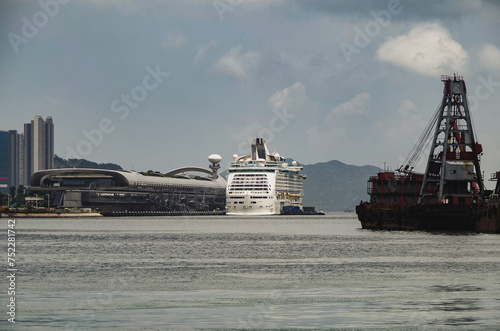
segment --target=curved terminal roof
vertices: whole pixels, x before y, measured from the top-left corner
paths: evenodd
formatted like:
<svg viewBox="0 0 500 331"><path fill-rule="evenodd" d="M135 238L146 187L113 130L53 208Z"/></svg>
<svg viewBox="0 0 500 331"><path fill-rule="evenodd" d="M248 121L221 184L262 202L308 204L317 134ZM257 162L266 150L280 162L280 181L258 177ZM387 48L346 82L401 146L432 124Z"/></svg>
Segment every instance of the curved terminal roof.
<svg viewBox="0 0 500 331"><path fill-rule="evenodd" d="M94 176L97 177L108 176L114 179L117 186L133 188L156 188L177 187L179 186L197 188L195 187L223 187L225 190L226 182L220 175L215 179L208 178L208 180L199 180L184 178L158 177L154 176L146 176L134 171L97 169L79 168L65 168L63 169L52 169L35 172L30 179L30 185L35 187L44 186L44 181L48 179L60 176L90 177ZM178 168L166 174L178 173L185 171L200 171L212 175L213 172L202 168L194 167Z"/></svg>
<svg viewBox="0 0 500 331"><path fill-rule="evenodd" d="M193 166L191 167L185 167L172 170L166 173L165 175L170 176L176 175L183 172L192 171L200 172L205 173L211 175L213 175L213 172L204 168Z"/></svg>

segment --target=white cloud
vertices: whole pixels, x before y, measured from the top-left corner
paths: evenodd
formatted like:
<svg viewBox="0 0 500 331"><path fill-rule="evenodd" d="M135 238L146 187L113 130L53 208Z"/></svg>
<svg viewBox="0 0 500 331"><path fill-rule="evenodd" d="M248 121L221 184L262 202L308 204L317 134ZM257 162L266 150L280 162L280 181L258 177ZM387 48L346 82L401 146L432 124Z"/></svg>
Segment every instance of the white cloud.
<svg viewBox="0 0 500 331"><path fill-rule="evenodd" d="M459 43L452 39L448 30L436 23L425 23L416 25L406 34L392 38L387 41L378 49L377 54L378 59L416 72L425 75L433 76L455 72L464 72L468 61L468 54Z"/></svg>
<svg viewBox="0 0 500 331"><path fill-rule="evenodd" d="M280 91L278 91L269 98L268 103L272 107L273 111L279 111L283 114L290 114L290 116L299 114L305 112L312 106L308 105L310 101L303 83L297 82L291 86Z"/></svg>
<svg viewBox="0 0 500 331"><path fill-rule="evenodd" d="M214 68L215 70L232 76L239 79L245 79L249 77L250 73L256 66L261 56L262 55L258 52L253 51L242 54L241 53L242 45L232 48L229 52L219 59Z"/></svg>
<svg viewBox="0 0 500 331"><path fill-rule="evenodd" d="M184 36L184 35L177 31L173 32L169 32L164 38L162 42L162 47L166 49L167 50L178 50L184 48L189 43L188 38Z"/></svg>
<svg viewBox="0 0 500 331"><path fill-rule="evenodd" d="M482 48L479 53L479 58L480 64L483 68L491 70L492 69L496 70L500 70L500 49L498 49L495 45L489 44L485 44Z"/></svg>
<svg viewBox="0 0 500 331"><path fill-rule="evenodd" d="M368 114L370 110L371 102L371 98L369 94L364 92L357 95L350 100L339 105L331 110L326 119L330 123L338 115L361 115Z"/></svg>

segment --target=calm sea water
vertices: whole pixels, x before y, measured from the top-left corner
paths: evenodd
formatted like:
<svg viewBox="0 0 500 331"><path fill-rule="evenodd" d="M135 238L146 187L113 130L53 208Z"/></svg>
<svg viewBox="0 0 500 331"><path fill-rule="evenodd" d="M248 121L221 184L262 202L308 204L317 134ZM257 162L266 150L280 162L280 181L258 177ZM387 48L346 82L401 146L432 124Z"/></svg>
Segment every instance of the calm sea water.
<svg viewBox="0 0 500 331"><path fill-rule="evenodd" d="M170 217L55 219L18 219L16 226L16 254L18 269L16 280L17 321L15 326L8 323L6 312L0 324L0 329L39 330L81 330L100 329L119 330L184 329L362 328L405 330L436 329L500 329L500 236L481 234L433 234L422 232L395 232L362 230L354 214L339 213L325 216L261 217L257 218L217 217ZM0 296L4 308L8 302L6 277L2 277ZM2 226L7 233L7 223L5 219Z"/></svg>

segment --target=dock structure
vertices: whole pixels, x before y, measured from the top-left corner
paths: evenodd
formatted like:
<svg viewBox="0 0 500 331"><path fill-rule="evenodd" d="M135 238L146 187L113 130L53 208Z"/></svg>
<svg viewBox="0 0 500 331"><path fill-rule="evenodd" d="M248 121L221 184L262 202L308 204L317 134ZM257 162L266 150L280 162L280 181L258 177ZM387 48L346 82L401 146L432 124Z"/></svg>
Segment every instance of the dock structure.
<svg viewBox="0 0 500 331"><path fill-rule="evenodd" d="M185 167L163 174L155 172L141 173L133 171L74 168L45 170L37 172L31 176L31 190L37 194L50 195L51 207L65 210L88 209L99 212L104 215L115 216L127 214L134 215L162 215L208 213L224 211L225 204L226 180L217 174L221 159L211 154L210 158L210 170L198 167ZM184 172L199 172L201 176L187 176Z"/></svg>

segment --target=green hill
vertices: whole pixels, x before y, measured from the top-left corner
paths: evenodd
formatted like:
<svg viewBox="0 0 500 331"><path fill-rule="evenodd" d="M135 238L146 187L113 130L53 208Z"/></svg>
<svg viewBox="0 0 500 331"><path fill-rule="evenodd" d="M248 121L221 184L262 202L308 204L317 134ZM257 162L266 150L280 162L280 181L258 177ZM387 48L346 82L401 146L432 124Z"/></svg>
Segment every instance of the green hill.
<svg viewBox="0 0 500 331"><path fill-rule="evenodd" d="M361 200L365 201L370 199L367 193L367 181L369 177L375 175L380 169L374 166L357 166L345 164L339 161L333 160L333 161L318 163L304 166L303 174L308 177L304 182L304 193L303 206L315 206L318 211L321 207L326 211L342 211L346 209L353 209Z"/></svg>
<svg viewBox="0 0 500 331"><path fill-rule="evenodd" d="M56 155L55 154L54 161L54 168L58 169L61 168L89 168L96 169L119 170L123 170L121 166L113 163L98 163L86 160L87 159L64 159Z"/></svg>

